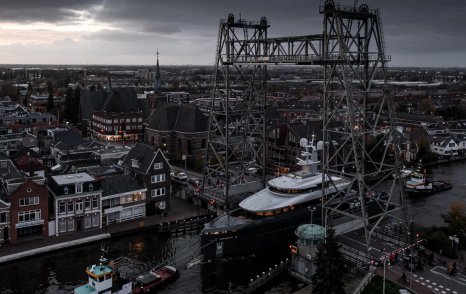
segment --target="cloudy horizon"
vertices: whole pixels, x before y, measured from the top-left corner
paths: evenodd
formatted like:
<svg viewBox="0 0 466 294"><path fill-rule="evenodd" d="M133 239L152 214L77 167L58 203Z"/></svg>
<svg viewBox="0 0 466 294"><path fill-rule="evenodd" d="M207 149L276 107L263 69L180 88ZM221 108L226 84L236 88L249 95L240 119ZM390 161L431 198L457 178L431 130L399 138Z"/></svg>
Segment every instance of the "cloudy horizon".
<svg viewBox="0 0 466 294"><path fill-rule="evenodd" d="M256 0L239 0L235 1L215 0L192 1L184 0L137 0L133 1L115 0L44 0L40 1L28 0L16 1L0 0L0 64L66 64L149 65L155 64L156 50L160 50L160 64L165 65L213 65L219 20L231 13L248 20L258 20L264 15L272 22L268 32L268 36L283 36L317 34L322 32L322 17L317 10L324 1L291 0L286 2L275 0L262 1ZM457 0L438 1L434 0L416 1L412 0L400 1L369 0L364 2L371 8L380 8L382 18L387 54L392 56L392 61L389 65L395 67L466 67L466 39L464 35L466 3ZM341 4L352 5L355 1L340 1ZM364 1L357 1L359 6Z"/></svg>

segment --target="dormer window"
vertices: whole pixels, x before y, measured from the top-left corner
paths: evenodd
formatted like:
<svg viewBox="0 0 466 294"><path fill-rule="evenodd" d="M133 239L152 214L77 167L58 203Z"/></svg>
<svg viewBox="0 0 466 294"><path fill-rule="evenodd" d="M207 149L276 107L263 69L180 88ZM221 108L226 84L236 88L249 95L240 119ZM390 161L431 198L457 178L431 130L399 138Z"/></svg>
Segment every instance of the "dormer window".
<svg viewBox="0 0 466 294"><path fill-rule="evenodd" d="M69 190L67 186L65 186L64 190L64 194L68 194Z"/></svg>
<svg viewBox="0 0 466 294"><path fill-rule="evenodd" d="M83 187L82 183L77 183L75 184L76 190L75 194L76 192L76 194L78 193L82 193L83 191Z"/></svg>
<svg viewBox="0 0 466 294"><path fill-rule="evenodd" d="M89 191L93 191L93 185L91 182L88 187L89 189Z"/></svg>
<svg viewBox="0 0 466 294"><path fill-rule="evenodd" d="M138 168L139 167L139 163L137 159L133 159L131 160L132 162L132 167Z"/></svg>

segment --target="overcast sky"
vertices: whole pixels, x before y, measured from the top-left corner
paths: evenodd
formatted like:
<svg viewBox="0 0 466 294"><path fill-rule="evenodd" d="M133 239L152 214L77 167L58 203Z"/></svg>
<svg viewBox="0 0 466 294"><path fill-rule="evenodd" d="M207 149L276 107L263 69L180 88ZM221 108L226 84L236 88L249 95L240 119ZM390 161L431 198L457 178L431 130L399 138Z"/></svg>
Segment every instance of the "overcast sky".
<svg viewBox="0 0 466 294"><path fill-rule="evenodd" d="M322 17L318 12L319 6L324 0L119 0L0 0L0 63L31 64L131 64L151 65L155 63L155 52L160 50L160 64L194 64L213 65L219 19L233 13L247 20L258 20L264 15L272 22L268 34L272 36L304 35L322 33ZM380 8L385 35L386 52L393 57L390 66L453 66L466 67L466 0L366 0L370 8ZM352 5L355 1L340 1L341 4ZM359 6L364 1L358 1Z"/></svg>

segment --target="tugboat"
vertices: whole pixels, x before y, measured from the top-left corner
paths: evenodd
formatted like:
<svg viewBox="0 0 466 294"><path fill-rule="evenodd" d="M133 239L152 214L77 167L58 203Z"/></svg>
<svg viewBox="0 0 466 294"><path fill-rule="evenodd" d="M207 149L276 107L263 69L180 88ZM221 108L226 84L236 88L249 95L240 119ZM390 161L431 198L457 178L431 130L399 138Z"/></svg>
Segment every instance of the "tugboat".
<svg viewBox="0 0 466 294"><path fill-rule="evenodd" d="M145 293L155 290L172 281L179 277L179 271L175 268L171 266L167 266L157 269L153 269L142 275L130 278L122 278L114 269L106 258L101 257L98 265L93 265L87 268L86 272L88 276L88 283L79 287L74 289L74 294L122 294Z"/></svg>
<svg viewBox="0 0 466 294"><path fill-rule="evenodd" d="M303 152L304 160L299 159L298 165L302 167L300 171L290 173L273 179L268 182L268 187L250 196L239 203L239 208L226 213L206 224L201 233L201 253L205 261L225 259L248 255L256 253L276 252L275 248L285 248L295 240L294 232L298 226L309 221L320 222L322 189L326 186L325 191L327 196L349 188L351 183L342 177L334 175L323 177L322 173L317 171L317 150L313 145L314 139L309 146L307 139L301 139L299 144L307 150ZM311 215L310 211L311 207L315 207L316 211ZM331 178L333 185L327 185Z"/></svg>
<svg viewBox="0 0 466 294"><path fill-rule="evenodd" d="M87 268L86 272L88 276L88 283L79 287L74 289L74 294L96 294L100 293L113 294L128 294L133 293L133 284L131 279L122 278L115 272L113 267L110 265L108 260L102 256L99 260L100 263Z"/></svg>
<svg viewBox="0 0 466 294"><path fill-rule="evenodd" d="M453 186L451 183L443 181L428 181L425 170L422 172L419 166L418 169L412 172L409 180L404 183L404 189L408 194L412 196L421 195L431 195L435 193L451 189Z"/></svg>

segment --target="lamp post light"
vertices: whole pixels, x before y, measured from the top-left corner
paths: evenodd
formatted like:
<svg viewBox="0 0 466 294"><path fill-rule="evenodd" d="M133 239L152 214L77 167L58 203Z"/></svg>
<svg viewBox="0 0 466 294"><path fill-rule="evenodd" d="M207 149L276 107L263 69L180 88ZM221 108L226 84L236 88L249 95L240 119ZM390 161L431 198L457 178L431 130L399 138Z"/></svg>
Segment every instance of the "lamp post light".
<svg viewBox="0 0 466 294"><path fill-rule="evenodd" d="M309 206L308 207L309 212L310 210L311 216L311 225L313 222L313 212L316 211L316 207L314 205L313 207Z"/></svg>
<svg viewBox="0 0 466 294"><path fill-rule="evenodd" d="M385 294L385 288L386 272L386 259L387 258L383 257L383 270L384 268L383 275L383 292L381 293Z"/></svg>
<svg viewBox="0 0 466 294"><path fill-rule="evenodd" d="M413 219L411 219L410 223L411 227L411 231L410 238L411 236L410 253L410 270L411 274L410 283L410 289L412 289L413 271L413 249L412 251L413 245Z"/></svg>

